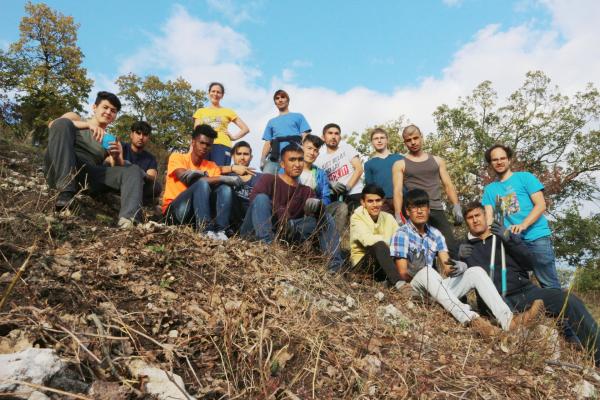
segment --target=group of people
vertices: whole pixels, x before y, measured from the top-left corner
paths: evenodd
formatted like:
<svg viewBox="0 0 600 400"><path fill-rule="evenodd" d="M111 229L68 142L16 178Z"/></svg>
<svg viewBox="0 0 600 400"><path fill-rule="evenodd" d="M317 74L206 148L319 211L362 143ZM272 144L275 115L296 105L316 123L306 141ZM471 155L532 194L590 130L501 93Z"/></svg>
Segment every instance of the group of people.
<svg viewBox="0 0 600 400"><path fill-rule="evenodd" d="M457 320L485 336L497 335L499 330L480 314L491 314L505 332L533 322L543 313L558 318L567 338L584 346L600 363L599 327L579 298L562 290L557 275L542 184L532 173L511 171L513 151L500 143L489 148L484 157L498 178L484 188L483 201L468 204L463 210L443 158L423 151L423 135L416 125L408 125L401 134L408 154L393 154L388 147L388 133L379 127L369 134L375 154L364 164L355 148L341 139L341 127L333 122L324 126L320 135L315 135L303 115L289 111L290 95L281 89L272 97L279 113L266 124L259 172L250 166L254 154L249 142L240 140L250 129L234 111L219 105L225 91L221 83L210 83L208 94L211 105L195 111L189 151L169 155L164 191L159 178L156 159L145 149L152 127L143 121L132 124L129 143L122 143L106 131L122 106L116 94L99 92L88 121L71 112L51 122L45 166L48 184L59 191L54 207L59 211L69 207L78 191L87 186L91 192L119 191L121 204L118 225L127 229L142 219L142 204L152 204L163 192L161 210L166 224L193 225L198 232L213 239L226 240L233 234L267 243L279 240L296 243L311 242L325 257L330 273L341 271L346 263L398 288L408 282L415 291L432 297ZM467 223L468 239L457 241L443 207L442 188L451 204L454 224ZM462 298L473 288L477 293L480 313L475 312ZM342 255L340 241L349 228L350 248L349 261ZM536 276L539 286L530 281L530 271ZM237 126L237 132L228 131L231 123Z"/></svg>

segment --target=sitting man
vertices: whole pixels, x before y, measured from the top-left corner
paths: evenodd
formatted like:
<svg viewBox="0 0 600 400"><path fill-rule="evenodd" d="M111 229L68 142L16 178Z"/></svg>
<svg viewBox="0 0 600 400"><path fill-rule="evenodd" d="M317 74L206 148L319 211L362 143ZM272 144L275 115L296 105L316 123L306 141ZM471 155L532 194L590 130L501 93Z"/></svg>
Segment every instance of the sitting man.
<svg viewBox="0 0 600 400"><path fill-rule="evenodd" d="M390 253L389 242L398 228L398 224L392 214L382 211L385 199L385 191L380 187L374 184L368 184L362 189L361 205L353 213L350 220L350 238L351 260L354 267L361 269L372 270L376 280L381 281L387 280L393 285L402 280Z"/></svg>
<svg viewBox="0 0 600 400"><path fill-rule="evenodd" d="M316 198L313 190L297 181L304 167L303 149L295 144L290 144L282 149L280 165L284 172L276 175L268 174L263 174L254 187L250 196L251 204L241 228L241 234L247 236L254 235L257 239L266 243L271 243L275 237L274 226L283 232L287 238L293 241L305 241L316 232L318 236L320 248L324 255L330 257L329 264L329 272L336 272L341 269L343 262L339 248L340 240L335 228L335 223L330 215L323 212L322 202Z"/></svg>
<svg viewBox="0 0 600 400"><path fill-rule="evenodd" d="M242 184L234 188L231 216L231 225L232 231L236 231L240 228L250 204L250 193L262 174L251 172L240 176ZM235 144L231 150L233 167L238 166L249 167L253 157L251 145L245 141L240 141ZM233 171L230 175L236 174Z"/></svg>
<svg viewBox="0 0 600 400"><path fill-rule="evenodd" d="M232 186L239 186L242 179L238 176L221 175L221 168L213 162L206 159L212 144L217 135L216 131L209 125L202 124L194 127L191 143L191 151L185 154L173 153L169 158L167 172L167 179L164 194L162 210L167 222L171 224L189 224L194 223L198 230L203 229L210 238L221 240L228 240L225 231L229 225L232 197ZM214 224L211 219L211 215L215 215ZM215 205L211 214L211 203Z"/></svg>
<svg viewBox="0 0 600 400"><path fill-rule="evenodd" d="M530 310L515 317L499 294L490 278L481 267L468 268L466 262L450 259L444 238L440 231L428 224L430 208L428 193L421 189L413 189L408 191L405 199L406 209L409 221L398 229L392 238L390 249L391 256L395 258L395 263L402 280L409 282L417 292L429 294L462 324L469 324L481 336L495 336L497 329L471 309L468 304L462 303L459 299L467 294L471 289L475 289L505 331L513 330L522 324L527 324L534 320L543 310L543 303L534 301ZM436 255L439 261L438 266L439 272L433 267Z"/></svg>
<svg viewBox="0 0 600 400"><path fill-rule="evenodd" d="M49 187L58 189L59 193L54 207L59 212L69 207L76 193L87 183L93 193L104 192L113 190L119 192L121 203L118 224L120 228L128 228L141 219L143 172L138 166L126 164L123 158L122 149L118 140L103 144L106 127L115 120L121 106L118 97L112 93L100 91L92 107L93 113L90 119L83 122L77 113L69 112L50 123L48 147L45 157L45 174Z"/></svg>
<svg viewBox="0 0 600 400"><path fill-rule="evenodd" d="M469 241L459 247L459 256L466 262L469 267L479 269L481 265L489 275L492 255L495 251L493 280L498 292L505 292L505 299L508 305L517 311L521 311L536 301L543 301L547 315L554 317L560 317L567 328L574 332L581 344L593 353L596 365L600 365L600 331L597 323L578 297L556 288L541 288L535 285L530 281L528 272L533 270L535 262L528 248L520 237L496 221L492 225L491 230L487 223L485 207L480 203L476 202L468 205L466 209L465 216L469 232ZM503 288L502 279L501 247L505 249L505 282ZM492 234L497 236L495 249L492 248Z"/></svg>
<svg viewBox="0 0 600 400"><path fill-rule="evenodd" d="M143 204L150 205L156 204L162 191L162 186L157 178L158 170L157 161L153 154L144 149L149 141L152 128L146 121L137 121L132 124L130 131L130 143L122 143L123 157L126 163L131 164L135 164L145 172L143 190Z"/></svg>

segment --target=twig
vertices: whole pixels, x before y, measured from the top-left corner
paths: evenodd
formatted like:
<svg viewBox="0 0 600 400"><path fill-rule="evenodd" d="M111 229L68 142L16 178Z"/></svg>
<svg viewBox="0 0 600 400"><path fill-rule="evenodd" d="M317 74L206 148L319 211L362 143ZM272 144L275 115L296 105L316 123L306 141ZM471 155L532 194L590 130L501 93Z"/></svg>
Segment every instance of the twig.
<svg viewBox="0 0 600 400"><path fill-rule="evenodd" d="M198 384L199 387L202 388L202 385L193 368L189 360L188 356L184 356L185 359L189 368L193 375L195 379Z"/></svg>
<svg viewBox="0 0 600 400"><path fill-rule="evenodd" d="M91 398L87 397L77 394L75 394L60 390L37 384L27 382L18 380L9 380L8 382L14 383L31 387L37 389L51 392L82 400L94 400Z"/></svg>
<svg viewBox="0 0 600 400"><path fill-rule="evenodd" d="M575 364L563 362L555 360L545 360L544 362L549 365L564 367L575 369L581 371L585 369L584 367Z"/></svg>
<svg viewBox="0 0 600 400"><path fill-rule="evenodd" d="M313 373L312 386L312 397L314 400L315 396L315 390L316 380L318 369L318 364L320 359L320 355L321 349L323 343L322 339L319 343L319 347L317 351L315 364Z"/></svg>
<svg viewBox="0 0 600 400"><path fill-rule="evenodd" d="M471 336L468 347L467 352L467 353L464 360L461 368L461 372L463 372L469 355L470 353L472 343L473 339L473 337Z"/></svg>
<svg viewBox="0 0 600 400"><path fill-rule="evenodd" d="M76 341L79 346L99 364L103 363L102 362L99 358L90 351L77 337L77 336L62 326L58 325L58 327L70 336Z"/></svg>
<svg viewBox="0 0 600 400"><path fill-rule="evenodd" d="M7 289L5 291L0 302L0 310L2 309L8 297L14 288L16 283L23 273L34 251L37 249L36 242L29 248L29 252L25 260L13 278Z"/></svg>

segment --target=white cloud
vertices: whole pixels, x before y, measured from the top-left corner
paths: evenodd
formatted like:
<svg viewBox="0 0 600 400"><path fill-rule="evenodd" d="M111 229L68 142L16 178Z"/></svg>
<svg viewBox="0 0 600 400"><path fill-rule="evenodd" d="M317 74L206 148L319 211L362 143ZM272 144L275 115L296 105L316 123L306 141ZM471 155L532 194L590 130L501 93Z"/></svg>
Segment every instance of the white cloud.
<svg viewBox="0 0 600 400"><path fill-rule="evenodd" d="M231 23L236 24L247 21L257 21L257 17L256 17L258 9L263 5L263 1L246 1L238 4L232 0L206 0L208 6L214 10L224 15Z"/></svg>
<svg viewBox="0 0 600 400"><path fill-rule="evenodd" d="M462 4L462 0L442 0L443 4L444 4L449 7L457 7L461 5Z"/></svg>

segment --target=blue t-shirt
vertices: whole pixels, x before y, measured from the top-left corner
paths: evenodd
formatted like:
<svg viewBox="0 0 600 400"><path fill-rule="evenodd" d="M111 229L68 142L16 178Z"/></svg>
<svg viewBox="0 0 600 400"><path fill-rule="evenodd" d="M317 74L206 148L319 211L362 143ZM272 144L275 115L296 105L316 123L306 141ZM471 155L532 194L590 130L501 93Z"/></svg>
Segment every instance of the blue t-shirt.
<svg viewBox="0 0 600 400"><path fill-rule="evenodd" d="M265 128L262 139L266 141L270 141L275 138L290 136L299 136L306 132L311 132L311 128L303 115L299 113L289 112L290 113L283 114L269 120ZM280 142L280 150L284 148L290 142Z"/></svg>
<svg viewBox="0 0 600 400"><path fill-rule="evenodd" d="M133 164L137 165L145 172L151 169L158 169L157 164L156 158L150 153L144 150L138 153L132 151L130 143L122 143L123 153L123 159Z"/></svg>
<svg viewBox="0 0 600 400"><path fill-rule="evenodd" d="M391 153L386 158L374 157L367 161L364 166L365 174L365 184L375 184L383 188L386 198L393 198L393 191L392 168L395 162L404 159L404 156L396 153Z"/></svg>
<svg viewBox="0 0 600 400"><path fill-rule="evenodd" d="M521 223L530 213L533 209L534 205L531 199L531 195L544 189L543 184L532 174L528 172L514 172L507 180L502 182L498 181L491 183L485 187L482 202L483 205L495 206L497 196L501 197L501 206L504 213L504 218L505 226L509 226ZM551 235L551 231L546 217L543 215L521 234L524 240L531 241Z"/></svg>

